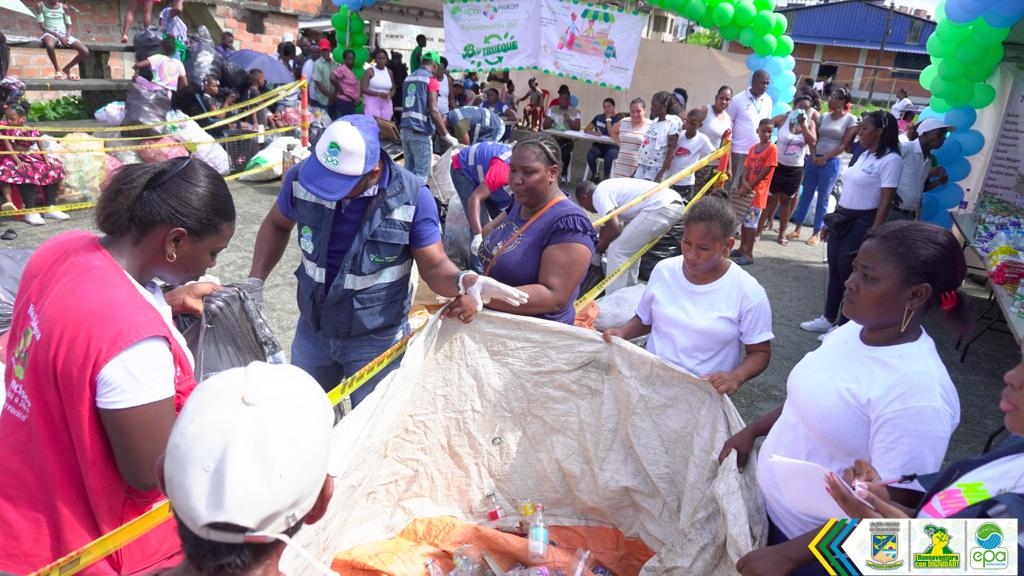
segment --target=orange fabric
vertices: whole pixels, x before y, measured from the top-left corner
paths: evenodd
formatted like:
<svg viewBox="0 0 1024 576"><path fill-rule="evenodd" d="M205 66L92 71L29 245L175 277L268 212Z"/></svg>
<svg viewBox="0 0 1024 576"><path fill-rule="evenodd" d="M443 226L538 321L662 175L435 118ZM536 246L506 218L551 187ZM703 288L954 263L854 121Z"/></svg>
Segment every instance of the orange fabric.
<svg viewBox="0 0 1024 576"><path fill-rule="evenodd" d="M586 305L583 309L577 312L574 323L575 326L590 329L594 329L600 311L599 306L596 302L592 301Z"/></svg>
<svg viewBox="0 0 1024 576"><path fill-rule="evenodd" d="M527 541L523 537L468 523L452 517L440 517L413 520L394 538L359 546L336 555L331 569L347 576L425 574L425 566L431 558L446 572L453 569L452 554L462 544L472 544L478 551L487 551L503 569L508 570L518 563L527 564ZM590 550L595 561L620 576L638 574L640 569L655 553L637 539L627 539L615 528L551 526L549 531L551 544L545 566L567 571L572 568L577 548L583 547Z"/></svg>
<svg viewBox="0 0 1024 576"><path fill-rule="evenodd" d="M777 163L777 147L770 142L762 151L758 152L759 144L751 148L744 162L745 171L744 176L749 183L755 173L768 167L768 174L753 187L754 195L752 206L762 209L766 208L770 185Z"/></svg>

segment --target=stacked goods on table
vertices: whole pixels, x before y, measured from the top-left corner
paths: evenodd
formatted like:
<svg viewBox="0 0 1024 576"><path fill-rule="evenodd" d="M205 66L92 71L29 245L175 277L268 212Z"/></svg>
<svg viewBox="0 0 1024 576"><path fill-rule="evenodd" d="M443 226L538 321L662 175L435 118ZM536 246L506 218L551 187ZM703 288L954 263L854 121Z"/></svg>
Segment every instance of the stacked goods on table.
<svg viewBox="0 0 1024 576"><path fill-rule="evenodd" d="M976 227L974 242L980 253L984 255L989 273L993 283L1001 286L1013 296L1010 312L1024 318L1024 272L1024 210L1009 202L992 196L985 196L979 203L974 213L974 220Z"/></svg>

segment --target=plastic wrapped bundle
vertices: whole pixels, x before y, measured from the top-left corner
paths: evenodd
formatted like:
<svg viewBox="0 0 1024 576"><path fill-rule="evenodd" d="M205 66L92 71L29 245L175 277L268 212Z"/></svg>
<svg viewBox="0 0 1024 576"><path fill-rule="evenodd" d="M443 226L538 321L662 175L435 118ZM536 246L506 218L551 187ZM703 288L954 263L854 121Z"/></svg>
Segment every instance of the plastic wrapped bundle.
<svg viewBox="0 0 1024 576"><path fill-rule="evenodd" d="M166 90L156 91L147 90L133 81L128 88L125 106L125 115L122 126L155 125L163 123L171 107L171 100ZM130 134L134 136L158 136L163 129L150 128L145 130L139 130Z"/></svg>
<svg viewBox="0 0 1024 576"><path fill-rule="evenodd" d="M681 255L681 250L680 246L683 227L681 222L675 225L660 239L658 243L647 252L641 259L639 271L639 278L644 281L648 280L652 270L657 263L664 259Z"/></svg>
<svg viewBox="0 0 1024 576"><path fill-rule="evenodd" d="M0 251L0 333L7 332L10 327L13 311L14 302L21 276L27 262L32 253L30 249L6 249Z"/></svg>
<svg viewBox="0 0 1024 576"><path fill-rule="evenodd" d="M235 367L245 366L254 361L284 362L283 350L269 326L258 305L242 287L227 284L224 288L204 298L204 312L201 318L190 316L178 317L177 322L195 359L195 378L200 382L214 374Z"/></svg>
<svg viewBox="0 0 1024 576"><path fill-rule="evenodd" d="M225 60L216 50L212 43L204 42L197 42L190 47L184 66L189 84L195 89L202 91L204 81L208 77L222 78L225 64Z"/></svg>
<svg viewBox="0 0 1024 576"><path fill-rule="evenodd" d="M142 61L155 54L159 53L163 36L156 27L151 27L136 34L133 39L133 45L136 61Z"/></svg>

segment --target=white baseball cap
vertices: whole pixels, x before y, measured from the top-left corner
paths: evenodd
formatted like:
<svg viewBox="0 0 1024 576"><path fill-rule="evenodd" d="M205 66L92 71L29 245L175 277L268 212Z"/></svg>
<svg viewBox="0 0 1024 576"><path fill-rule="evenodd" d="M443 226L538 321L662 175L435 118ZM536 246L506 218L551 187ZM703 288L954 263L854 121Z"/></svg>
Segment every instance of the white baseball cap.
<svg viewBox="0 0 1024 576"><path fill-rule="evenodd" d="M921 135L934 130L943 129L947 131L952 131L956 128L951 124L937 118L930 117L921 121L916 128L917 133Z"/></svg>
<svg viewBox="0 0 1024 576"><path fill-rule="evenodd" d="M186 402L171 431L164 462L165 490L177 520L203 540L227 543L289 541L279 536L303 519L315 505L330 469L332 428L334 424L333 408L325 393L316 381L300 368L289 365L254 362L245 367L231 369L212 376L197 386ZM210 526L220 523L242 527L245 532L219 530Z"/></svg>
<svg viewBox="0 0 1024 576"><path fill-rule="evenodd" d="M319 138L313 154L303 162L298 171L298 180L307 190L318 197L332 202L340 200L348 195L359 180L377 166L381 158L379 125L373 117L361 113L341 117L326 128Z"/></svg>

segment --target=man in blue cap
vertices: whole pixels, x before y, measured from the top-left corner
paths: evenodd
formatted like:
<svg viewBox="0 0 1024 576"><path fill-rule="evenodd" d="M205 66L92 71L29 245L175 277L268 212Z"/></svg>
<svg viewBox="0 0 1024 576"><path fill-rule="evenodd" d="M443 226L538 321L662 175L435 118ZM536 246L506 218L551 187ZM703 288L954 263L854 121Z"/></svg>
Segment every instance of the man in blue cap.
<svg viewBox="0 0 1024 576"><path fill-rule="evenodd" d="M501 115L487 108L475 106L464 106L450 111L446 115L447 126L449 133L456 134L455 138L462 144L466 146L480 142L497 142L502 140L505 132L505 126Z"/></svg>
<svg viewBox="0 0 1024 576"><path fill-rule="evenodd" d="M478 312L485 301L495 297L516 305L527 302L525 293L478 274L459 270L443 250L440 222L434 197L421 180L381 153L378 126L374 118L359 114L341 117L323 132L312 155L287 173L278 197L258 231L250 273L250 283L260 287L283 255L293 228L297 228L302 261L296 271L299 318L292 346L292 363L309 372L327 392L384 352L409 332L407 319L411 298L410 280L414 262L422 279L440 296L472 298ZM397 362L393 362L351 395L353 407L366 397ZM459 320L469 322L473 315L462 315Z"/></svg>
<svg viewBox="0 0 1024 576"><path fill-rule="evenodd" d="M430 174L433 150L432 137L435 132L452 146L458 144L457 140L448 133L445 120L440 114L437 103L441 83L433 76L441 57L434 51L425 51L420 60L420 66L407 77L402 86L402 116L400 124L400 136L403 148L405 167L426 182Z"/></svg>

